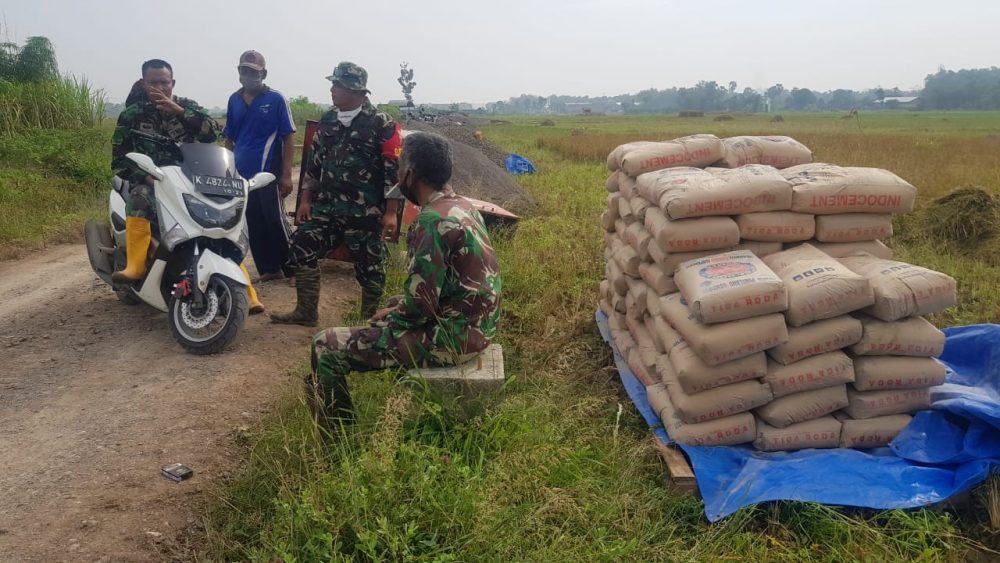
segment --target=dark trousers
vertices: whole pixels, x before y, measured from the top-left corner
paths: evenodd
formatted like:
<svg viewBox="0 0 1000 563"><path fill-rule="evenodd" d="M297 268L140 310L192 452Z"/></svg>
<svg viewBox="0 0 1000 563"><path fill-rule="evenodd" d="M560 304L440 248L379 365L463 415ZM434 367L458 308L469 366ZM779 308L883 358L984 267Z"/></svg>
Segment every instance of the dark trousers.
<svg viewBox="0 0 1000 563"><path fill-rule="evenodd" d="M288 257L289 236L284 216L284 206L279 196L277 181L268 186L254 191L249 194L246 214L251 252L258 272L261 274L276 273L283 270L288 277L293 274L284 268Z"/></svg>

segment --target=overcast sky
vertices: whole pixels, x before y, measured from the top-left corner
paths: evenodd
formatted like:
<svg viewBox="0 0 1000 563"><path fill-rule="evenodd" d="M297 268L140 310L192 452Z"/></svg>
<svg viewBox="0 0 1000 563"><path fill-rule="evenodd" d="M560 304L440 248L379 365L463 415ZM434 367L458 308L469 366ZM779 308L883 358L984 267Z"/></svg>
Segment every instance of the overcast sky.
<svg viewBox="0 0 1000 563"><path fill-rule="evenodd" d="M979 68L1000 65L1000 2L993 0L866 0L653 1L437 0L335 2L328 0L196 0L0 0L0 18L6 21L6 38L20 42L32 35L44 35L54 42L61 70L85 77L106 90L111 101L123 100L144 59L165 58L175 67L176 94L193 98L205 106L225 106L228 95L238 87L236 65L241 51L254 48L265 55L270 73L267 83L290 97L303 94L316 101L329 101L327 77L339 60L351 60L367 68L375 101L403 98L396 80L402 60L415 69L416 102L493 101L523 94L615 95L651 88L692 85L703 79L762 89L775 83L817 89L921 86L925 76L939 69Z"/></svg>

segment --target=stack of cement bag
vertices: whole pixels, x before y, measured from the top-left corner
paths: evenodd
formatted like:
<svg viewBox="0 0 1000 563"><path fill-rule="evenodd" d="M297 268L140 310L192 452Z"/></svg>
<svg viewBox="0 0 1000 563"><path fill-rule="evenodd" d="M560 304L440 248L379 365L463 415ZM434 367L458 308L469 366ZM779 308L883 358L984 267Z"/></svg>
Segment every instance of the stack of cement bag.
<svg viewBox="0 0 1000 563"><path fill-rule="evenodd" d="M813 163L790 167L781 172L793 185L792 211L815 216L815 234L810 243L830 256L841 257L863 251L882 258L892 258L892 251L880 241L892 236L892 214L902 214L913 210L917 189L890 171L872 168L844 167L829 164Z"/></svg>
<svg viewBox="0 0 1000 563"><path fill-rule="evenodd" d="M943 380L943 368L929 357L940 354L944 335L916 315L926 315L954 303L954 280L922 268L911 270L938 282L909 297L902 293L915 276L881 279L908 264L884 262L888 248L877 241L891 235L890 215L911 209L916 189L887 171L812 164L809 150L788 137L719 139L708 134L668 141L623 144L609 155L608 208L602 217L606 235L606 278L601 284L601 308L607 314L614 342L633 372L646 387L650 401L674 440L692 445L725 445L753 442L762 450L790 450L808 447L868 447L885 443L909 420L903 413L926 406L926 388ZM847 256L842 263L825 252ZM916 369L913 378L901 373Z"/></svg>
<svg viewBox="0 0 1000 563"><path fill-rule="evenodd" d="M841 447L872 447L886 445L910 421L910 413L930 406L929 387L942 384L945 379L945 367L935 359L944 349L945 335L921 316L939 312L957 304L956 282L950 276L921 267L864 254L843 257L839 261L852 271L868 280L873 290L873 303L854 316L862 324L862 338L850 348L854 364L855 380L848 390L848 405L838 416L843 423Z"/></svg>

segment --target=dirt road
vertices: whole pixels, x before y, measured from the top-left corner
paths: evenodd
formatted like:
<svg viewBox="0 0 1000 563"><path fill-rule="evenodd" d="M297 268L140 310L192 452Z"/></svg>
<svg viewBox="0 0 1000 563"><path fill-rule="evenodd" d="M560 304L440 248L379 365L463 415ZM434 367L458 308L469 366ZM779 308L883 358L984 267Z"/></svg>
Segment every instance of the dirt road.
<svg viewBox="0 0 1000 563"><path fill-rule="evenodd" d="M194 502L235 466L233 431L252 424L281 396L297 389L298 375L291 373L307 361L307 343L315 328L273 326L264 314L249 318L235 345L222 354L203 358L187 354L171 338L165 314L144 306L124 306L91 271L83 245L64 245L17 261L0 262L0 475L0 561L148 561L160 558L160 548L192 520ZM358 296L351 270L339 264L326 263L320 324L335 325ZM268 310L289 310L294 302L294 289L280 280L257 288ZM159 475L160 466L179 461L194 467L195 477L178 485Z"/></svg>

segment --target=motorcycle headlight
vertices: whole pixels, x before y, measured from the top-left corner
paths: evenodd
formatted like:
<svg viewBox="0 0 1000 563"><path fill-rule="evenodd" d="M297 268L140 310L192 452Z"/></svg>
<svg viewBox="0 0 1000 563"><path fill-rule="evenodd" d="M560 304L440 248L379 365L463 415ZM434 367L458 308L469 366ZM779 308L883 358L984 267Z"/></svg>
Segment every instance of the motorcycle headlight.
<svg viewBox="0 0 1000 563"><path fill-rule="evenodd" d="M227 208L219 209L207 204L190 194L183 194L183 198L188 211L197 224L206 228L213 228L230 229L237 225L241 218L245 203L242 199Z"/></svg>
<svg viewBox="0 0 1000 563"><path fill-rule="evenodd" d="M166 249L172 251L175 245L186 240L190 239L189 234L184 230L180 224L175 224L163 237L161 242L165 245Z"/></svg>

